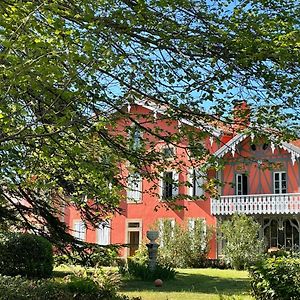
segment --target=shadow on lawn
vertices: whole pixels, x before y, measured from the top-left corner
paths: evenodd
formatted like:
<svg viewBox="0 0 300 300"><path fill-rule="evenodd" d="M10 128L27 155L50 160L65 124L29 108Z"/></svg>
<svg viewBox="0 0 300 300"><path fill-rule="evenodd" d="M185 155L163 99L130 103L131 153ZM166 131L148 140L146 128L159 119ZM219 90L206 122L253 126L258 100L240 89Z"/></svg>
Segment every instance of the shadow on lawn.
<svg viewBox="0 0 300 300"><path fill-rule="evenodd" d="M247 293L249 290L249 280L246 278L227 278L217 277L199 274L189 274L179 273L174 280L165 281L163 287L159 288L154 287L153 282L149 282L134 280L126 281L122 287L122 291L154 291L169 292L188 292L212 294L218 293L221 294L238 294Z"/></svg>

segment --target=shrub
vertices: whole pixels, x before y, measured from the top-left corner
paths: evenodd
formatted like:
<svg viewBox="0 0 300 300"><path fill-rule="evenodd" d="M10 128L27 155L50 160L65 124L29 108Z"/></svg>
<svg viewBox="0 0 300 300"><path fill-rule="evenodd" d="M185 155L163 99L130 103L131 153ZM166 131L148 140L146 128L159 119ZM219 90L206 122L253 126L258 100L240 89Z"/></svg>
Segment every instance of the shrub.
<svg viewBox="0 0 300 300"><path fill-rule="evenodd" d="M111 270L103 271L105 270L96 268L92 272L88 273L85 269L80 269L76 271L71 275L65 277L66 287L72 293L81 295L88 294L91 296L94 295L95 299L101 298L110 298L116 295L121 283L121 277L119 273Z"/></svg>
<svg viewBox="0 0 300 300"><path fill-rule="evenodd" d="M49 281L51 280L37 280L35 281L24 278L20 276L11 277L9 276L0 276L0 299L11 300L23 300L27 299L34 300L61 300L65 299L67 300L71 300L73 295L67 292L60 283Z"/></svg>
<svg viewBox="0 0 300 300"><path fill-rule="evenodd" d="M123 260L118 260L119 264L118 265L120 274L124 275L128 275L135 278L143 280L153 280L158 279L166 280L175 278L176 272L170 265L157 262L156 267L153 271L149 268L149 261L147 249L145 244L142 244L139 249L134 256L127 259L127 261Z"/></svg>
<svg viewBox="0 0 300 300"><path fill-rule="evenodd" d="M89 277L86 272L78 272L58 281L54 279L46 279L32 280L19 276L12 277L8 276L0 276L0 299L11 300L75 300L95 300L99 299L114 300L131 300L127 296L116 294L120 284L120 276L115 272L109 272L109 273L99 270L98 270ZM134 298L137 300L141 298Z"/></svg>
<svg viewBox="0 0 300 300"><path fill-rule="evenodd" d="M211 259L205 258L205 259L197 261L197 265L196 265L192 267L201 268L210 268L223 269L227 269L231 268L231 265L227 263L222 259Z"/></svg>
<svg viewBox="0 0 300 300"><path fill-rule="evenodd" d="M206 227L206 225L202 219L195 219L193 228L189 228L189 226L182 226L176 223L172 224L170 220L166 219L160 225L156 224L155 226L160 232L160 237L158 242L160 245L158 253L158 259L159 261L170 265L174 267L199 267L202 261L206 259L209 251L209 241L212 235L212 230Z"/></svg>
<svg viewBox="0 0 300 300"><path fill-rule="evenodd" d="M223 222L220 229L221 229L222 237L225 241L225 245L223 251L224 258L227 263L231 264L232 267L236 269L242 269L250 265L255 263L262 258L263 252L263 241L258 238L258 233L260 226L253 218L245 215L233 215L231 219Z"/></svg>
<svg viewBox="0 0 300 300"><path fill-rule="evenodd" d="M281 300L300 299L300 259L297 258L281 256L279 257L268 258L255 265L250 268L250 279L252 294L257 300Z"/></svg>
<svg viewBox="0 0 300 300"><path fill-rule="evenodd" d="M164 265L160 263L157 263L155 269L151 270L148 265L148 262L144 264L132 258L128 258L127 263L127 271L130 276L143 280L151 280L151 281L159 278L160 279L165 280L174 279L176 274L176 272L171 266L166 264Z"/></svg>
<svg viewBox="0 0 300 300"><path fill-rule="evenodd" d="M80 265L86 267L110 266L115 265L118 258L118 251L116 248L106 247L99 247L101 246L90 249L86 249L84 252L85 256L81 256L75 252L70 253L67 255L62 255L58 254L54 256L55 265L58 266L63 264L70 265Z"/></svg>
<svg viewBox="0 0 300 300"><path fill-rule="evenodd" d="M52 245L43 237L31 234L13 233L2 233L0 236L0 274L12 276L18 275L41 278L51 276L53 268L53 262Z"/></svg>

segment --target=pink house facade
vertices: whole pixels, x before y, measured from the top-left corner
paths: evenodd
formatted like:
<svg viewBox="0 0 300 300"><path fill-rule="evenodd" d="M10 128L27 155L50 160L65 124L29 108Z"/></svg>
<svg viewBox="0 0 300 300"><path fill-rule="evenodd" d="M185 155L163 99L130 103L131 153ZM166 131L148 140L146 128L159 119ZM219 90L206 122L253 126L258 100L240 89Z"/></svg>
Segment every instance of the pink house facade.
<svg viewBox="0 0 300 300"><path fill-rule="evenodd" d="M282 143L278 145L261 141L257 142L254 138L243 133L230 133L217 128L210 127L211 136L203 141L203 145L212 154L223 160L224 168L216 173L213 169L206 174L207 178L216 178L223 183L218 189L219 195L211 196L205 189L204 181L195 181L193 175L198 169L191 165L184 143L176 147L166 147L171 154L174 160L180 159L184 166L180 170L170 167L166 168L156 182L150 182L136 174L127 174L127 187L120 203L121 213L111 217L106 226L101 226L97 229L85 228L78 212L70 207L65 210L65 221L75 236L88 242L104 245L111 244L128 244L129 248L124 248L120 254L125 257L133 255L142 241L146 241L146 232L155 224L165 219L182 224L191 224L198 219L202 219L206 225L216 228L219 222L230 217L234 213L243 213L255 217L261 225L260 235L265 239L266 248L274 247L297 248L300 244L300 170L299 166L300 146L299 142L289 143ZM163 112L152 106L144 103L139 103L129 107L131 116L151 114L155 116ZM168 122L163 119L147 126L157 126L169 133L180 129L183 123L190 125L186 120ZM186 208L181 210L168 209L162 204L164 196L175 197L179 195L190 195L186 199L182 196L177 203ZM209 258L216 258L221 252L222 246L215 233L210 243ZM164 150L167 145L163 141L157 141L157 146ZM178 185L168 184L168 178L178 182ZM155 193L147 192L154 187ZM191 184L180 184L188 181Z"/></svg>

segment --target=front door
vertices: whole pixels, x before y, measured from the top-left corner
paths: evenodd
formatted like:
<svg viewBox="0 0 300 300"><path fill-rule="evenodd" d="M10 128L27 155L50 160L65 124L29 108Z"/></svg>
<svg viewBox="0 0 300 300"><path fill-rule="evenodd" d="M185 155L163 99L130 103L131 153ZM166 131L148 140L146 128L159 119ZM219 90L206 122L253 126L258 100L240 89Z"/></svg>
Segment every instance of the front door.
<svg viewBox="0 0 300 300"><path fill-rule="evenodd" d="M138 250L140 241L139 238L139 232L137 231L129 231L129 242L128 240L129 246L129 256L133 256L137 250Z"/></svg>
<svg viewBox="0 0 300 300"><path fill-rule="evenodd" d="M129 256L133 256L138 249L142 238L142 222L139 220L128 220L127 223L127 242L128 246L127 255Z"/></svg>

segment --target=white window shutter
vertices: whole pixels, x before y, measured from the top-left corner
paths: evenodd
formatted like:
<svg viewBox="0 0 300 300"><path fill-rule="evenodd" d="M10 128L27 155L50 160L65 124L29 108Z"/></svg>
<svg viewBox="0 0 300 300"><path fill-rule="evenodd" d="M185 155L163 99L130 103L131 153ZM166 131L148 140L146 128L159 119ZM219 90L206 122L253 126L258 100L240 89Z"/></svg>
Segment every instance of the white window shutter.
<svg viewBox="0 0 300 300"><path fill-rule="evenodd" d="M188 221L188 228L191 233L193 233L195 226L195 219L190 218Z"/></svg>
<svg viewBox="0 0 300 300"><path fill-rule="evenodd" d="M163 184L164 186L163 180L164 176L164 172L161 172L159 177L158 186L158 191L159 199L161 199L162 201L163 197L163 190L164 188Z"/></svg>
<svg viewBox="0 0 300 300"><path fill-rule="evenodd" d="M202 244L201 246L204 251L206 244L207 227L206 224L206 219L202 218L199 220L201 220L203 227L203 231L202 233L204 238L203 239Z"/></svg>
<svg viewBox="0 0 300 300"><path fill-rule="evenodd" d="M133 173L128 176L128 180L127 185L128 185L127 190L127 197L129 201L134 201L138 202L141 201L142 193L142 179L141 175L137 173Z"/></svg>
<svg viewBox="0 0 300 300"><path fill-rule="evenodd" d="M188 191L187 189L187 195L193 197L194 195L193 196L194 182L194 168L189 168L188 171L188 176L187 181L189 182L190 186L187 187Z"/></svg>
<svg viewBox="0 0 300 300"><path fill-rule="evenodd" d="M171 225L171 228L174 229L175 225L175 219L171 219L170 221Z"/></svg>
<svg viewBox="0 0 300 300"><path fill-rule="evenodd" d="M173 191L172 192L173 197L174 197L178 196L179 192L179 173L178 173L174 171L173 172L172 181L173 179L172 187Z"/></svg>
<svg viewBox="0 0 300 300"><path fill-rule="evenodd" d="M164 245L163 238L163 232L164 226L163 219L159 219L158 222L158 229L160 242L160 246L164 247L162 246Z"/></svg>
<svg viewBox="0 0 300 300"><path fill-rule="evenodd" d="M196 174L196 187L195 192L196 190L196 196L202 196L203 194L203 188L202 186L204 182L203 173L202 173L198 170L196 168L195 176Z"/></svg>
<svg viewBox="0 0 300 300"><path fill-rule="evenodd" d="M174 237L174 230L176 222L175 219L171 219L170 221L171 229L172 229L171 233L171 237Z"/></svg>
<svg viewBox="0 0 300 300"><path fill-rule="evenodd" d="M103 222L103 224L100 224L98 228L97 229L97 244L102 245L109 245L110 243L110 232L111 228L109 226L111 225L108 223Z"/></svg>
<svg viewBox="0 0 300 300"><path fill-rule="evenodd" d="M86 229L85 225L83 221L76 221L74 224L74 234L73 234L75 238L79 239L77 240L85 241L86 237Z"/></svg>
<svg viewBox="0 0 300 300"><path fill-rule="evenodd" d="M204 219L201 219L203 223L203 232L206 237L207 231L206 219L202 218Z"/></svg>

